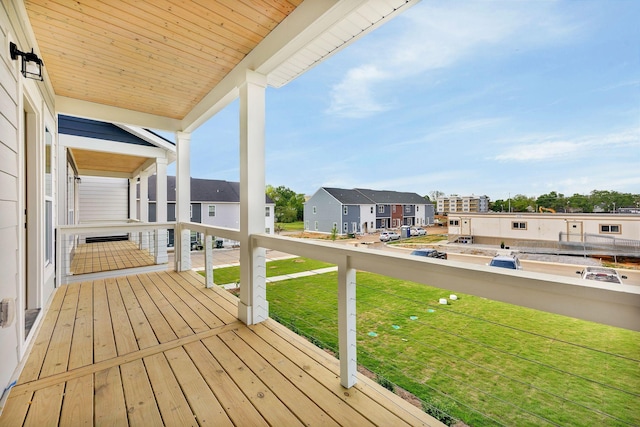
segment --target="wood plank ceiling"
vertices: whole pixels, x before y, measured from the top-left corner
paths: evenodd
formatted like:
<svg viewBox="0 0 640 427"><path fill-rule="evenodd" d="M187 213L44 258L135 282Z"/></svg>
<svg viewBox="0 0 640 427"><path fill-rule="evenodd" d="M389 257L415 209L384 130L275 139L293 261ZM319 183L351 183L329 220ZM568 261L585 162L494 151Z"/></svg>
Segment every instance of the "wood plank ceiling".
<svg viewBox="0 0 640 427"><path fill-rule="evenodd" d="M284 19L303 1L301 0L77 0L25 0L25 6L43 58L46 70L57 95L177 119L181 119Z"/></svg>

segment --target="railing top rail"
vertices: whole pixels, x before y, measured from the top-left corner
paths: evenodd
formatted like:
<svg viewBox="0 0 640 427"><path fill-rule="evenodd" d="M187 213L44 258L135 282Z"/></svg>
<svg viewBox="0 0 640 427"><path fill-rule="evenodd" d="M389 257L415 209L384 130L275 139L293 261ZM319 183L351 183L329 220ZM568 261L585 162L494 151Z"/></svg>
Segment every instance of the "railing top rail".
<svg viewBox="0 0 640 427"><path fill-rule="evenodd" d="M117 231L126 232L151 230L160 229L172 229L176 227L176 222L165 222L161 223L153 222L139 222L135 223L121 222L109 222L97 223L86 224L66 225L58 225L55 229L64 234L70 234L87 233L99 231L108 231L106 232Z"/></svg>
<svg viewBox="0 0 640 427"><path fill-rule="evenodd" d="M213 226L199 223L187 222L181 222L178 226L182 229L187 229L198 232L213 236L226 238L232 240L239 240L240 236L240 232L238 229L234 229L222 227Z"/></svg>
<svg viewBox="0 0 640 427"><path fill-rule="evenodd" d="M327 242L312 241L265 234L252 235L253 243L258 246L342 265L346 257L348 265L352 268L410 281L544 311L640 331L640 287L596 282L592 283L580 279L527 271L506 270L482 265L415 257L403 254L362 248Z"/></svg>

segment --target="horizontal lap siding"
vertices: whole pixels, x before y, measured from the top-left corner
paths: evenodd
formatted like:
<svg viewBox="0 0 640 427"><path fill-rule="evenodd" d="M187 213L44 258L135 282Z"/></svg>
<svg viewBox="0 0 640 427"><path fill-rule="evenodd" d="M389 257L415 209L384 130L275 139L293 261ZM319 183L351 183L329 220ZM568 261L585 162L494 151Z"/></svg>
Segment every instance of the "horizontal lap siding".
<svg viewBox="0 0 640 427"><path fill-rule="evenodd" d="M0 282L0 300L7 298L17 301L19 285L18 269L19 263L19 225L21 221L19 216L18 189L19 160L18 151L20 144L20 139L18 129L18 87L16 78L19 74L15 73L16 62L11 60L8 56L8 46L10 33L13 33L4 5L0 10L0 41L3 47L0 52L0 243L0 270L2 274ZM0 389L4 389L8 384L12 374L18 363L18 339L16 323L18 312L11 327L0 329Z"/></svg>
<svg viewBox="0 0 640 427"><path fill-rule="evenodd" d="M82 223L98 221L108 222L111 221L126 221L129 215L128 206L128 180L123 178L108 178L83 176L79 188L79 218Z"/></svg>

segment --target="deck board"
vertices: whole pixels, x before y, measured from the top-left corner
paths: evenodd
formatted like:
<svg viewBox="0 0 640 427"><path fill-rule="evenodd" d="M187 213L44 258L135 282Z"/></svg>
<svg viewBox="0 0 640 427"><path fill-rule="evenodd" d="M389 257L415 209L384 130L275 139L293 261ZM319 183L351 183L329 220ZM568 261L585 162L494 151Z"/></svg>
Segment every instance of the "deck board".
<svg viewBox="0 0 640 427"><path fill-rule="evenodd" d="M141 249L134 241L115 241L113 242L102 242L78 244L74 249L71 261L70 268L71 273L75 275L93 273L154 265L156 260L146 251Z"/></svg>
<svg viewBox="0 0 640 427"><path fill-rule="evenodd" d="M39 330L17 385L11 390L0 418L0 426L29 425L47 426L112 425L146 426L150 425L251 426L286 425L441 425L426 414L364 377L359 377L359 384L347 390L340 386L338 361L272 320L248 327L237 320L237 298L218 288L206 289L202 277L193 272L162 272L83 282L58 288Z"/></svg>

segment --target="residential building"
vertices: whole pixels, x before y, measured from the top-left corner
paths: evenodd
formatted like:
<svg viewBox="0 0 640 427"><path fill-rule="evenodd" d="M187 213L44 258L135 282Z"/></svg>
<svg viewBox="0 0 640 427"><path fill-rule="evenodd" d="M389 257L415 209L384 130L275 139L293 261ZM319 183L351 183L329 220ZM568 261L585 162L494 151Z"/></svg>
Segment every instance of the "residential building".
<svg viewBox="0 0 640 427"><path fill-rule="evenodd" d="M213 226L238 229L240 221L240 183L221 180L191 178L190 183L191 194L190 221ZM167 221L176 221L176 176L167 176ZM275 203L265 194L265 233L274 234ZM156 222L156 175L149 176L149 190L148 194L149 202L149 222ZM174 240L173 230L169 230L169 246L173 246Z"/></svg>
<svg viewBox="0 0 640 427"><path fill-rule="evenodd" d="M567 248L572 244L581 250L590 243L604 245L617 246L617 250L630 251L640 256L640 222L635 214L533 213L505 213L467 214L459 215L450 213L448 217L449 240L462 240L479 244L499 245L502 241L508 246L544 246L544 243L568 243Z"/></svg>
<svg viewBox="0 0 640 427"><path fill-rule="evenodd" d="M436 212L442 215L451 213L466 212L472 213L489 212L489 200L488 196L477 196L473 195L469 196L459 196L454 194L454 195L438 197L437 202Z"/></svg>
<svg viewBox="0 0 640 427"><path fill-rule="evenodd" d="M304 230L325 233L331 233L334 227L339 235L375 232L380 229L397 228L403 225L414 226L424 226L433 224L434 218L433 204L415 193L364 189L347 189L323 187L318 190L306 201L304 209Z"/></svg>

